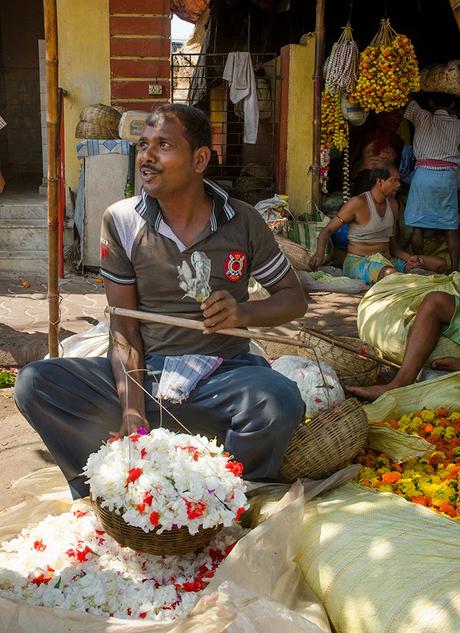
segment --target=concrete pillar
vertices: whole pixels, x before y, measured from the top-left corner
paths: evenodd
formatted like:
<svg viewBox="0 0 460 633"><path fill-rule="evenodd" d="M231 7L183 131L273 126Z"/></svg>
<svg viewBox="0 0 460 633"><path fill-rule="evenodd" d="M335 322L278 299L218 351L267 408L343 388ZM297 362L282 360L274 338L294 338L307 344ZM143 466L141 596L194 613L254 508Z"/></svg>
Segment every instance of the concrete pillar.
<svg viewBox="0 0 460 633"><path fill-rule="evenodd" d="M304 46L295 44L285 46L281 50L281 86L279 124L279 152L277 182L279 191L289 196L289 206L292 213L297 216L311 210L311 178L310 169L313 157L312 153L313 135L312 123L313 119L313 81L315 50L315 38L313 34Z"/></svg>

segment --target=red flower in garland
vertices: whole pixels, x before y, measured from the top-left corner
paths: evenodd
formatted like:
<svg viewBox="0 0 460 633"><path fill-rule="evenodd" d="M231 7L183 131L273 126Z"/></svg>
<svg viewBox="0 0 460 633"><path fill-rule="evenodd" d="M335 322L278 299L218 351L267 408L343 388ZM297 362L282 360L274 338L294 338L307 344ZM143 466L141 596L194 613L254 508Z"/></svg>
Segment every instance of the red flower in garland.
<svg viewBox="0 0 460 633"><path fill-rule="evenodd" d="M238 522L241 516L245 511L245 508L243 507L239 507L237 510L234 521L237 522Z"/></svg>
<svg viewBox="0 0 460 633"><path fill-rule="evenodd" d="M46 549L46 545L43 543L41 539L35 541L33 546L36 551L43 551Z"/></svg>
<svg viewBox="0 0 460 633"><path fill-rule="evenodd" d="M153 496L151 493L145 492L144 494L143 501L146 505L151 506L153 500Z"/></svg>
<svg viewBox="0 0 460 633"><path fill-rule="evenodd" d="M159 522L159 513L155 511L150 514L150 522L154 527L158 526Z"/></svg>
<svg viewBox="0 0 460 633"><path fill-rule="evenodd" d="M31 582L37 586L40 586L43 582L43 584L47 584L52 580L52 576L47 576L43 573L41 573L41 574L32 579Z"/></svg>
<svg viewBox="0 0 460 633"><path fill-rule="evenodd" d="M121 440L121 437L119 433L117 433L112 436L112 437L107 440L107 443L110 444L116 441Z"/></svg>
<svg viewBox="0 0 460 633"><path fill-rule="evenodd" d="M88 513L89 512L78 510L77 510L73 512L73 515L77 518L82 518L82 517L87 515Z"/></svg>
<svg viewBox="0 0 460 633"><path fill-rule="evenodd" d="M141 459L144 459L147 453L147 450L144 448L142 448L140 453Z"/></svg>
<svg viewBox="0 0 460 633"><path fill-rule="evenodd" d="M205 510L207 509L207 505L202 502L192 502L186 499L184 499L187 509L187 517L191 520L195 519L200 518L204 515Z"/></svg>
<svg viewBox="0 0 460 633"><path fill-rule="evenodd" d="M240 462L230 460L226 463L225 468L231 472L237 477L242 477L244 467L243 466Z"/></svg>
<svg viewBox="0 0 460 633"><path fill-rule="evenodd" d="M143 472L142 468L133 468L129 470L127 479L126 483L126 487L129 483L132 483L138 479L142 474Z"/></svg>

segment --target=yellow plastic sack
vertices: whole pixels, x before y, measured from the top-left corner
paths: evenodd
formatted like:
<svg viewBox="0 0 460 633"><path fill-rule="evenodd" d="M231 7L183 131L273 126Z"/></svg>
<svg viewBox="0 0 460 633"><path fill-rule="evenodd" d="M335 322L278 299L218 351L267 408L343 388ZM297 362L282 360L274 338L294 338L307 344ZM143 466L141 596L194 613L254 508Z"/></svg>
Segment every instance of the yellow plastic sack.
<svg viewBox="0 0 460 633"><path fill-rule="evenodd" d="M434 291L440 291L455 295L460 296L460 272L449 275L440 275L424 276L412 274L394 274L386 277L377 283L366 293L358 307L357 322L359 335L361 339L367 343L375 346L383 352L386 357L398 363L402 362L405 349L407 336L419 305L427 293ZM437 346L426 363L430 364L432 360L448 356L460 356L460 346L442 335Z"/></svg>
<svg viewBox="0 0 460 633"><path fill-rule="evenodd" d="M422 408L432 409L441 407L445 407L451 410L460 410L460 371L442 377L386 392L373 403L363 407L368 418L369 424L369 444L373 449L385 452L394 460L398 462L403 462L423 454L433 446L420 437L403 433L383 425L384 422L407 413L410 413Z"/></svg>
<svg viewBox="0 0 460 633"><path fill-rule="evenodd" d="M409 502L391 493L378 493L363 489L354 484L348 484L306 504L304 522L304 544L297 559L307 582L322 602L337 633L458 633L460 629L460 525L421 506Z"/></svg>

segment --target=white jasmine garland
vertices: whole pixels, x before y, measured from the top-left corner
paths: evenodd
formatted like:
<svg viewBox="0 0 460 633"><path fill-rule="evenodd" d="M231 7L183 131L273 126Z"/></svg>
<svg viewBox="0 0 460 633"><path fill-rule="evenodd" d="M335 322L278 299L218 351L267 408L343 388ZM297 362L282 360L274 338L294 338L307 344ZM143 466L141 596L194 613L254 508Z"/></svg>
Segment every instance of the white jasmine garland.
<svg viewBox="0 0 460 633"><path fill-rule="evenodd" d="M63 608L107 617L140 618L156 621L167 621L186 617L196 603L221 561L226 557L236 541L246 533L238 524L223 530L202 550L188 555L163 557L147 555L122 547L103 531L92 511L77 511L55 516L48 516L32 530L24 530L18 537L0 546L0 596L15 601L24 601L31 605Z"/></svg>
<svg viewBox="0 0 460 633"><path fill-rule="evenodd" d="M96 453L91 454L84 469L90 488L92 497L100 499L101 505L121 514L127 524L139 527L146 532L154 530L160 535L163 531L186 526L192 535L197 533L200 528L210 528L220 525L230 527L248 507L242 475L242 465L232 459L216 441L205 437L174 433L163 428L147 432L142 430L122 438L115 436Z"/></svg>

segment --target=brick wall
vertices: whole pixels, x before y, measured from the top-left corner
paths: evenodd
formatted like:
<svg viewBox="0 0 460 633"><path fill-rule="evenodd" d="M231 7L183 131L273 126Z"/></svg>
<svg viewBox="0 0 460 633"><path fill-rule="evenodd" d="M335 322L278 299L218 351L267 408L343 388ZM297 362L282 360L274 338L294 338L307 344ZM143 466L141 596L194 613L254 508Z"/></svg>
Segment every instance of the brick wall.
<svg viewBox="0 0 460 633"><path fill-rule="evenodd" d="M129 109L150 111L160 104L168 101L170 94L170 0L110 0L110 34L111 96L113 105L120 105ZM148 90L161 90L161 94L150 95Z"/></svg>

